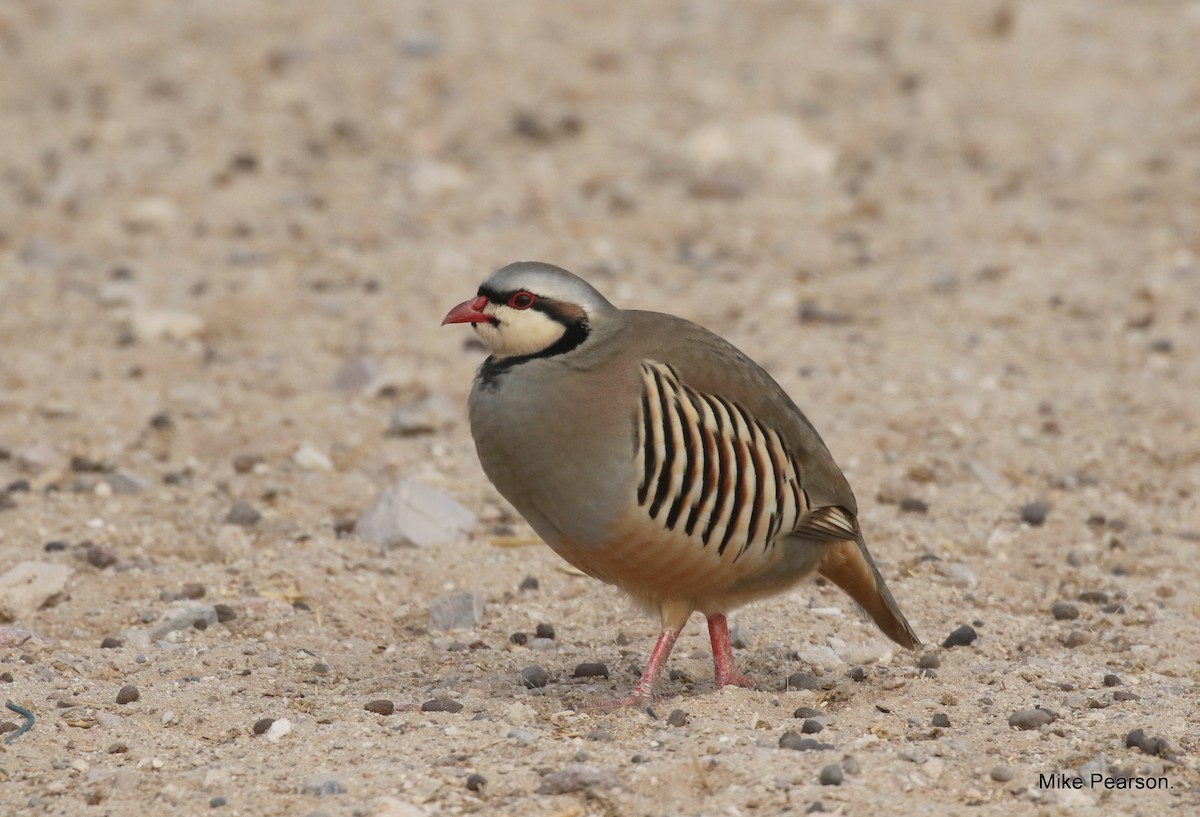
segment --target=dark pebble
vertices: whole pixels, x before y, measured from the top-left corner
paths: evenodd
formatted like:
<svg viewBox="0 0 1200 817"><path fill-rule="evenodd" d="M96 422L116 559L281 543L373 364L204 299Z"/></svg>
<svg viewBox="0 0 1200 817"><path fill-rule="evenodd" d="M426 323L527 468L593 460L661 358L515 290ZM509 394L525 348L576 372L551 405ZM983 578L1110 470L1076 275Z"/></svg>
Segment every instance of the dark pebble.
<svg viewBox="0 0 1200 817"><path fill-rule="evenodd" d="M421 707L421 711L426 712L443 712L456 713L461 711L464 707L463 703L447 698L437 698L424 702Z"/></svg>
<svg viewBox="0 0 1200 817"><path fill-rule="evenodd" d="M100 647L104 649L113 649L122 647L126 643L123 638L116 636L107 636L100 642Z"/></svg>
<svg viewBox="0 0 1200 817"><path fill-rule="evenodd" d="M233 620L237 618L237 613L234 608L227 604L220 603L214 605L214 609L217 615L217 619L219 623L225 623Z"/></svg>
<svg viewBox="0 0 1200 817"><path fill-rule="evenodd" d="M814 739L806 737L797 732L788 730L780 739L779 744L780 748L798 751L812 751L831 750L835 747L831 744L821 743Z"/></svg>
<svg viewBox="0 0 1200 817"><path fill-rule="evenodd" d="M1077 597L1079 601L1086 603L1094 604L1098 605L1107 604L1109 600L1109 595L1103 591L1092 590L1081 592Z"/></svg>
<svg viewBox="0 0 1200 817"><path fill-rule="evenodd" d="M106 751L110 754L123 754L129 752L129 746L124 742L118 741L109 745Z"/></svg>
<svg viewBox="0 0 1200 817"><path fill-rule="evenodd" d="M585 737L589 740L600 742L609 741L613 739L612 733L601 729L590 731Z"/></svg>
<svg viewBox="0 0 1200 817"><path fill-rule="evenodd" d="M68 543L61 540L54 540L46 543L43 547L45 552L54 552L65 551L68 547Z"/></svg>
<svg viewBox="0 0 1200 817"><path fill-rule="evenodd" d="M518 587L518 590L523 591L531 591L540 589L540 582L535 576L526 576L521 582Z"/></svg>
<svg viewBox="0 0 1200 817"><path fill-rule="evenodd" d="M809 718L804 721L801 727L801 732L804 734L815 734L823 731L824 727L821 722L813 718Z"/></svg>
<svg viewBox="0 0 1200 817"><path fill-rule="evenodd" d="M681 709L674 709L669 715L667 719L668 725L677 727L681 727L687 725L690 719L688 713Z"/></svg>
<svg viewBox="0 0 1200 817"><path fill-rule="evenodd" d="M855 666L849 670L848 677L855 682L862 682L866 680L868 676L867 670L861 666Z"/></svg>
<svg viewBox="0 0 1200 817"><path fill-rule="evenodd" d="M519 674L524 684L530 688L541 688L546 686L550 682L550 677L548 673L542 666L535 664L522 669Z"/></svg>
<svg viewBox="0 0 1200 817"><path fill-rule="evenodd" d="M0 722L0 734L6 734L15 731L20 728L15 722L9 721Z"/></svg>
<svg viewBox="0 0 1200 817"><path fill-rule="evenodd" d="M836 786L841 785L844 779L843 771L840 765L836 764L830 764L823 767L819 775L819 781L821 785L829 785Z"/></svg>
<svg viewBox="0 0 1200 817"><path fill-rule="evenodd" d="M74 472L79 473L103 473L108 470L107 466L103 463L83 456L76 455L71 457L69 464L70 469Z"/></svg>
<svg viewBox="0 0 1200 817"><path fill-rule="evenodd" d="M210 799L209 804L210 808L219 808L225 806L227 803L227 799L222 796L217 796Z"/></svg>
<svg viewBox="0 0 1200 817"><path fill-rule="evenodd" d="M931 719L931 726L938 728L948 728L952 725L949 716L945 713L935 713Z"/></svg>
<svg viewBox="0 0 1200 817"><path fill-rule="evenodd" d="M253 526L262 519L262 514L248 503L243 501L235 504L228 513L225 518L225 523L246 527Z"/></svg>
<svg viewBox="0 0 1200 817"><path fill-rule="evenodd" d="M274 718L265 717L256 721L251 729L254 735L261 735L268 731L275 721Z"/></svg>
<svg viewBox="0 0 1200 817"><path fill-rule="evenodd" d="M478 792L482 791L488 781L483 775L476 773L472 773L466 779L466 785L467 789L473 792Z"/></svg>
<svg viewBox="0 0 1200 817"><path fill-rule="evenodd" d="M158 430L162 430L170 428L174 425L173 420L167 412L159 412L151 417L149 423L150 427Z"/></svg>
<svg viewBox="0 0 1200 817"><path fill-rule="evenodd" d="M1101 607L1102 612L1106 614L1112 614L1123 613L1125 609L1124 604L1120 602L1109 603Z"/></svg>
<svg viewBox="0 0 1200 817"><path fill-rule="evenodd" d="M181 598L193 600L201 598L206 595L206 589L204 585L197 583L185 583L179 592Z"/></svg>
<svg viewBox="0 0 1200 817"><path fill-rule="evenodd" d="M364 709L373 713L386 716L392 715L396 709L393 701L386 699L377 699L369 702L364 705Z"/></svg>
<svg viewBox="0 0 1200 817"><path fill-rule="evenodd" d="M1133 748L1137 747L1145 736L1144 730L1140 728L1129 731L1125 739L1125 748Z"/></svg>
<svg viewBox="0 0 1200 817"><path fill-rule="evenodd" d="M1114 701L1123 702L1135 701L1140 700L1140 696L1128 690L1121 689L1114 691L1113 696Z"/></svg>
<svg viewBox="0 0 1200 817"><path fill-rule="evenodd" d="M11 672L7 672L0 673L0 682L7 683L14 683L14 678Z"/></svg>
<svg viewBox="0 0 1200 817"><path fill-rule="evenodd" d="M5 490L9 493L23 493L31 491L31 485L29 481L25 479L18 479L8 484Z"/></svg>
<svg viewBox="0 0 1200 817"><path fill-rule="evenodd" d="M539 623L536 628L536 632L535 633L537 638L555 639L556 635L554 626L552 624L544 623Z"/></svg>
<svg viewBox="0 0 1200 817"><path fill-rule="evenodd" d="M941 646L945 648L952 648L960 646L967 646L974 642L978 636L976 631L971 625L962 625L950 633Z"/></svg>
<svg viewBox="0 0 1200 817"><path fill-rule="evenodd" d="M1106 687L1114 687L1122 685L1120 677L1115 674L1109 673L1104 676L1103 682Z"/></svg>
<svg viewBox="0 0 1200 817"><path fill-rule="evenodd" d="M812 707L803 706L796 709L793 715L794 718L801 719L808 719L822 716L824 713Z"/></svg>
<svg viewBox="0 0 1200 817"><path fill-rule="evenodd" d="M1056 620L1074 620L1079 618L1080 614L1078 607L1070 602L1062 601L1058 601L1053 604L1051 608L1051 613Z"/></svg>
<svg viewBox="0 0 1200 817"><path fill-rule="evenodd" d="M6 492L0 492L0 511L7 510L12 510L18 507L16 500L14 500L10 494Z"/></svg>
<svg viewBox="0 0 1200 817"><path fill-rule="evenodd" d="M327 663L320 661L314 663L312 670L314 674L323 676L329 674L331 670L330 666Z"/></svg>
<svg viewBox="0 0 1200 817"><path fill-rule="evenodd" d="M606 665L602 663L590 662L586 662L578 664L574 671L574 677L581 678L602 677L608 680L609 676L609 671Z"/></svg>
<svg viewBox="0 0 1200 817"><path fill-rule="evenodd" d="M1050 506L1045 501L1039 500L1035 500L1024 505L1021 510L1021 517L1022 521L1032 526L1041 526L1045 521Z"/></svg>
<svg viewBox="0 0 1200 817"><path fill-rule="evenodd" d="M122 705L131 703L137 701L140 697L140 693L137 687L133 685L125 685L120 688L116 697L116 702Z"/></svg>
<svg viewBox="0 0 1200 817"><path fill-rule="evenodd" d="M333 523L333 530L336 536L341 537L348 536L354 533L357 525L357 519L350 517L341 517L335 519Z"/></svg>
<svg viewBox="0 0 1200 817"><path fill-rule="evenodd" d="M919 668L924 669L935 669L940 668L941 664L940 654L936 653L927 653L920 656L918 663Z"/></svg>
<svg viewBox="0 0 1200 817"><path fill-rule="evenodd" d="M928 504L924 501L915 497L905 497L900 500L898 507L901 512L924 514L928 512L929 508Z"/></svg>
<svg viewBox="0 0 1200 817"><path fill-rule="evenodd" d="M819 684L818 680L814 674L810 672L796 672L788 676L786 683L787 689L811 690L815 690L819 688Z"/></svg>
<svg viewBox="0 0 1200 817"><path fill-rule="evenodd" d="M117 555L115 549L106 544L94 544L86 550L86 558L89 564L99 569L103 569L113 565L117 562Z"/></svg>
<svg viewBox="0 0 1200 817"><path fill-rule="evenodd" d="M519 646L523 646L527 644L529 640L528 635L524 632L517 631L511 634L508 640L512 643Z"/></svg>
<svg viewBox="0 0 1200 817"><path fill-rule="evenodd" d="M1057 719L1057 715L1049 710L1036 708L1014 711L1008 718L1008 725L1019 730L1032 730L1051 723Z"/></svg>

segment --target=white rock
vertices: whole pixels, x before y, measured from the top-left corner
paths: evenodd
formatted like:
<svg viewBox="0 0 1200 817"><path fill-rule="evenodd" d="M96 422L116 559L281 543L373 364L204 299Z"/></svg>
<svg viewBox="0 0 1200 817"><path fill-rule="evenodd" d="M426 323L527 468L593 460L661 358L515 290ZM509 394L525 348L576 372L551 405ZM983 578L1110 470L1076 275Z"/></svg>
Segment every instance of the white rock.
<svg viewBox="0 0 1200 817"><path fill-rule="evenodd" d="M963 564L942 562L938 564L938 569L942 576L946 578L951 586L963 589L973 587L978 583L974 573L970 568Z"/></svg>
<svg viewBox="0 0 1200 817"><path fill-rule="evenodd" d="M269 742L275 743L291 732L292 728L292 723L288 718L275 720L264 735Z"/></svg>
<svg viewBox="0 0 1200 817"><path fill-rule="evenodd" d="M133 334L140 342L155 342L164 340L181 341L192 339L200 335L206 327L205 321L201 316L182 310L158 309L141 309L133 312L130 323Z"/></svg>
<svg viewBox="0 0 1200 817"><path fill-rule="evenodd" d="M370 508L365 511L356 523L356 534L383 547L410 545L421 547L453 541L464 536L475 526L476 515L446 494L414 480L406 479L398 482L383 491Z"/></svg>
<svg viewBox="0 0 1200 817"><path fill-rule="evenodd" d="M130 230L141 231L158 230L169 225L178 218L178 207L169 199L162 196L147 196L135 201L126 212L125 219L125 224Z"/></svg>
<svg viewBox="0 0 1200 817"><path fill-rule="evenodd" d="M51 606L61 598L73 569L65 565L33 561L24 561L16 564L0 578L0 622L12 622L22 619L42 607Z"/></svg>
<svg viewBox="0 0 1200 817"><path fill-rule="evenodd" d="M122 307L142 307L145 303L145 296L141 289L134 282L126 280L114 280L104 282L97 290L97 299L101 305L107 308Z"/></svg>
<svg viewBox="0 0 1200 817"><path fill-rule="evenodd" d="M292 456L292 460L301 467L307 470L332 471L334 467L333 463L328 456L311 444L303 443Z"/></svg>
<svg viewBox="0 0 1200 817"><path fill-rule="evenodd" d="M808 646L797 651L797 657L799 661L810 666L820 667L824 669L836 669L846 664L833 649L827 646Z"/></svg>
<svg viewBox="0 0 1200 817"><path fill-rule="evenodd" d="M367 814L371 817L427 817L430 813L422 806L390 796L383 796L372 801Z"/></svg>
<svg viewBox="0 0 1200 817"><path fill-rule="evenodd" d="M847 644L836 650L839 657L848 664L852 665L867 666L879 663L889 663L893 652L890 648L878 640L872 640L867 642Z"/></svg>

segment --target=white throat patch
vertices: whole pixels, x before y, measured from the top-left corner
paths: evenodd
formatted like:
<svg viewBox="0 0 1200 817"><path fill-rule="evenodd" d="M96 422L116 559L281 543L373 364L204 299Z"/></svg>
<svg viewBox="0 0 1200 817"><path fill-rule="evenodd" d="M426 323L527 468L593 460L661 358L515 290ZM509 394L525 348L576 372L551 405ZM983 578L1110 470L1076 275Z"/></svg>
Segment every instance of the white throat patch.
<svg viewBox="0 0 1200 817"><path fill-rule="evenodd" d="M488 323L476 323L474 327L479 337L491 350L495 358L500 359L513 356L531 355L542 351L551 346L561 338L567 329L562 324L536 309L519 310L503 305L490 305L482 311L500 320L499 326Z"/></svg>

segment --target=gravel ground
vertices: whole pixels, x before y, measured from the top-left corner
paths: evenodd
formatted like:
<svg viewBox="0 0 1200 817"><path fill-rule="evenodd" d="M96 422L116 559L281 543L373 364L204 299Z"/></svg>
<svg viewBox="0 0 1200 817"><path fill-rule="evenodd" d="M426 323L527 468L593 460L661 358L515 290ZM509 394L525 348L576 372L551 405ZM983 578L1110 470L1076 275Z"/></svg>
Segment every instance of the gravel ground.
<svg viewBox="0 0 1200 817"><path fill-rule="evenodd" d="M0 568L0 694L38 719L0 751L0 813L81 815L520 815L975 814L1190 814L1200 809L1195 715L1200 674L1200 355L1200 2L809 2L497 3L22 0L0 6ZM518 258L552 261L583 274L619 304L674 312L710 326L765 364L811 416L858 492L864 530L900 603L929 646L914 654L892 648L834 587L813 584L738 612L739 662L760 688L712 691L708 645L698 622L683 636L654 710L576 714L570 706L629 690L657 631L613 590L568 571L499 498L475 462L464 403L481 350L439 319L491 270ZM476 517L436 545L385 548L353 532L355 519L397 480L411 480ZM465 628L436 630L431 601L469 592ZM603 663L604 674L575 677L580 663ZM4 710L5 730L28 720Z"/></svg>

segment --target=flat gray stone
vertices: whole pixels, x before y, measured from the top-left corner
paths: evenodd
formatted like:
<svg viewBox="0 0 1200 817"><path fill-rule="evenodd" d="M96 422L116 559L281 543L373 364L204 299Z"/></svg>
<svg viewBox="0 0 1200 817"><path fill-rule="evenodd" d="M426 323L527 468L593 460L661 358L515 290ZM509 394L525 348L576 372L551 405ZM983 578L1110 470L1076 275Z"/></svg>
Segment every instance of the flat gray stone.
<svg viewBox="0 0 1200 817"><path fill-rule="evenodd" d="M406 479L399 481L383 491L357 521L355 529L356 534L382 547L413 546L423 547L450 542L464 537L475 527L476 515L448 495L415 480Z"/></svg>
<svg viewBox="0 0 1200 817"><path fill-rule="evenodd" d="M605 767L583 764L574 763L565 765L561 770L549 773L542 778L536 793L549 795L566 794L594 789L608 789L620 787L621 783L615 771Z"/></svg>
<svg viewBox="0 0 1200 817"><path fill-rule="evenodd" d="M442 595L432 600L428 605L429 615L429 629L435 631L444 631L456 629L475 629L482 623L484 600L482 594L466 591Z"/></svg>

